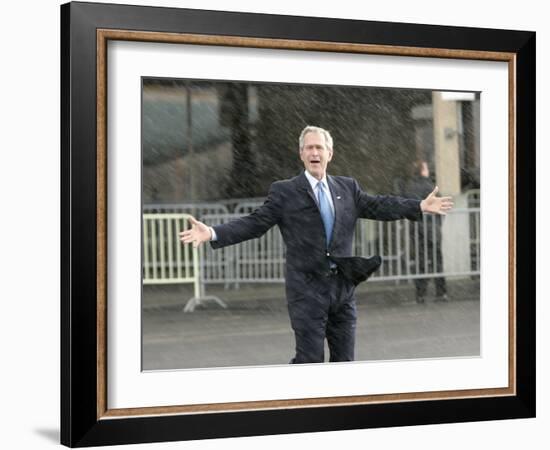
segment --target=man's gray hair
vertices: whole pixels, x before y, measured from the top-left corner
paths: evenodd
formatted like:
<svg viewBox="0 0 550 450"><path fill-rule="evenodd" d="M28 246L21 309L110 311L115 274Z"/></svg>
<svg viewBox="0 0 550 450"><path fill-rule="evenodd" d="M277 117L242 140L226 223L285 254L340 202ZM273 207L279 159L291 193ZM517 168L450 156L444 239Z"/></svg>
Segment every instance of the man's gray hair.
<svg viewBox="0 0 550 450"><path fill-rule="evenodd" d="M299 149L302 150L304 145L305 136L309 133L314 132L321 134L325 137L325 142L328 149L333 150L333 140L329 132L322 128L314 126L307 125L302 131L299 138Z"/></svg>

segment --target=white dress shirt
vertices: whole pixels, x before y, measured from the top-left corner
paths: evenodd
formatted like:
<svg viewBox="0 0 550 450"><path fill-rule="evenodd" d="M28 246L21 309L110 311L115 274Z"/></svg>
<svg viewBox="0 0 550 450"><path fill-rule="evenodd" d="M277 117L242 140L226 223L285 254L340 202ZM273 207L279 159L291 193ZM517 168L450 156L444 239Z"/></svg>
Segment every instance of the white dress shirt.
<svg viewBox="0 0 550 450"><path fill-rule="evenodd" d="M305 175L311 186L314 194L318 203L319 195L319 191L318 193L319 188L318 183L321 181L327 194L327 198L334 215L334 206L332 197L328 183L326 175L324 176L322 180L318 180L314 177L305 169Z"/></svg>

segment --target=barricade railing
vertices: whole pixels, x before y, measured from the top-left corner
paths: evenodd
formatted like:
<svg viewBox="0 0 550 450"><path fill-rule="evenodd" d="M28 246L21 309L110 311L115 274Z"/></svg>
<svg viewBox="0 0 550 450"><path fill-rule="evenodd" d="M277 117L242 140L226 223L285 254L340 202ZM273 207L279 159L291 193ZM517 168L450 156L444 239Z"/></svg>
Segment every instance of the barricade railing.
<svg viewBox="0 0 550 450"><path fill-rule="evenodd" d="M479 208L454 209L446 217L425 215L422 221L414 222L405 220L385 222L360 219L357 224L354 239L354 254L363 256L380 255L384 261L381 267L373 276L372 280L382 281L393 280L404 280L416 278L430 278L436 276L467 276L480 275L480 231ZM206 283L216 283L237 284L241 282L280 282L284 280L285 247L279 229L275 226L259 238L246 241L240 244L213 250L207 245L201 264L201 280ZM244 215L242 214L231 214L227 215L207 215L201 219L210 226L221 224ZM251 211L251 205L241 205L240 211L247 212Z"/></svg>
<svg viewBox="0 0 550 450"><path fill-rule="evenodd" d="M217 297L204 295L203 283L201 283L201 273L199 259L199 251L191 245L182 245L179 239L179 231L190 228L189 214L179 213L155 213L153 214L143 214L143 243L142 276L143 284L147 285L156 284L192 284L194 295L186 304L185 311L191 311L204 300L214 300L223 307L226 307L225 303Z"/></svg>
<svg viewBox="0 0 550 450"><path fill-rule="evenodd" d="M143 211L145 214L180 213L192 215L196 217L201 217L207 214L227 214L231 212L226 205L220 202L200 202L196 203L151 203L143 205Z"/></svg>
<svg viewBox="0 0 550 450"><path fill-rule="evenodd" d="M480 274L480 208L456 208L445 217L425 215L422 221L414 222L405 220L385 222L360 219L357 223L354 239L354 254L363 256L380 255L384 261L381 267L372 277L372 281L405 280L443 276L475 276ZM204 298L204 284L222 283L227 287L241 283L268 283L284 281L285 246L278 228L274 227L262 236L236 245L214 250L208 245L202 245L198 252L189 245L183 246L179 241L177 233L181 230L189 228L187 214L161 213L157 214L144 214L144 284L189 282L194 284L195 298ZM236 213L199 214L199 219L211 226L224 223L247 214L260 206L262 202L242 202L235 207Z"/></svg>
<svg viewBox="0 0 550 450"><path fill-rule="evenodd" d="M285 247L278 227L273 227L260 237L243 242L238 245L230 246L215 250L209 246L205 246L201 260L202 274L202 280L206 283L218 283L233 284L237 287L240 282L260 282L267 283L284 281ZM231 214L227 215L207 215L202 217L203 222L210 226L218 225L243 216L243 214Z"/></svg>

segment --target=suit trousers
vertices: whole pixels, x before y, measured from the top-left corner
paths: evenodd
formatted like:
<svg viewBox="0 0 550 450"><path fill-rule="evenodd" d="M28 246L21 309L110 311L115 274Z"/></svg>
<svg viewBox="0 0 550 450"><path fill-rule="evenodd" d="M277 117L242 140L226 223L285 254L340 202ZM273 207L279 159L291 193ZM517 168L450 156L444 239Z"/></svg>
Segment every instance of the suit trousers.
<svg viewBox="0 0 550 450"><path fill-rule="evenodd" d="M296 353L290 364L324 362L324 343L326 338L330 355L329 362L354 361L355 336L357 315L354 294L355 285L336 271L329 271L323 274L304 274L306 283L302 292L288 296L288 308L292 327L295 335Z"/></svg>

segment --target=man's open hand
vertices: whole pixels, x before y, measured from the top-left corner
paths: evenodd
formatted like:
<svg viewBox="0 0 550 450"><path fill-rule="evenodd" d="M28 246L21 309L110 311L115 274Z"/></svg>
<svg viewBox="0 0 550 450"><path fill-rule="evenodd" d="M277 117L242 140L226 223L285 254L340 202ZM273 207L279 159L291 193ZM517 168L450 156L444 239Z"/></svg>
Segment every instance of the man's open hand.
<svg viewBox="0 0 550 450"><path fill-rule="evenodd" d="M452 209L453 203L451 197L437 197L438 187L436 186L434 190L423 200L422 200L420 205L422 212L431 214L435 214L446 215L446 213Z"/></svg>
<svg viewBox="0 0 550 450"><path fill-rule="evenodd" d="M203 223L196 220L192 215L189 219L192 226L190 229L183 231L179 233L180 241L185 244L192 243L194 248L196 248L203 243L211 240L211 233L210 228Z"/></svg>

